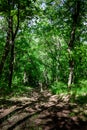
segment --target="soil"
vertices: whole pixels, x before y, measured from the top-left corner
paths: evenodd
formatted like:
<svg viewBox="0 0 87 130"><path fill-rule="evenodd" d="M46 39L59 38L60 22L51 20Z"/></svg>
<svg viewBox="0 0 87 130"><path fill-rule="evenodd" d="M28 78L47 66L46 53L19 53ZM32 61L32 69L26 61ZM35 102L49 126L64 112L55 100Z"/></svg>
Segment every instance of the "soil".
<svg viewBox="0 0 87 130"><path fill-rule="evenodd" d="M77 100L73 102L71 102L71 95L67 94L66 95L62 94L58 95L53 95L50 91L46 90L45 90L42 92L41 92L37 90L34 90L26 94L24 94L18 97L13 97L9 99L0 98L0 130L87 130L87 102L79 104ZM84 97L87 98L87 96ZM80 99L81 101L81 96ZM83 100L83 97L82 98Z"/></svg>

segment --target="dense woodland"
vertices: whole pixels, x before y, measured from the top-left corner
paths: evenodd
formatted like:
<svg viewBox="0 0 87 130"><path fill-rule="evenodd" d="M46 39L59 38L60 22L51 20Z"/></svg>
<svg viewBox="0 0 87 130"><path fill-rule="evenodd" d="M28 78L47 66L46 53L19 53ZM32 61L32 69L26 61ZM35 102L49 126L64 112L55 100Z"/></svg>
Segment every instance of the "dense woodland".
<svg viewBox="0 0 87 130"><path fill-rule="evenodd" d="M67 97L74 101L75 97L80 96L77 102L83 103L87 103L87 43L87 0L0 0L0 92L1 98L6 96L6 100L8 97L13 96L24 94L31 91L33 92L37 90L39 92L45 92L46 90L54 94L59 95L64 94L69 96ZM55 128L51 130L57 130L57 127L53 127ZM43 130L38 128L37 128L37 130ZM42 129L45 130L45 128Z"/></svg>
<svg viewBox="0 0 87 130"><path fill-rule="evenodd" d="M20 0L5 0L0 0L0 42L1 40L0 49L0 87L3 89L12 89L15 87L19 89L21 85L24 86L29 86L33 87L40 86L45 86L55 90L53 91L57 92L57 89L64 88L70 89L73 87L79 87L86 86L87 81L86 76L87 78L87 45L86 38L87 16L87 4L86 0L60 0L56 1L48 0L49 1L43 0L35 0L37 1L28 0L24 1Z"/></svg>

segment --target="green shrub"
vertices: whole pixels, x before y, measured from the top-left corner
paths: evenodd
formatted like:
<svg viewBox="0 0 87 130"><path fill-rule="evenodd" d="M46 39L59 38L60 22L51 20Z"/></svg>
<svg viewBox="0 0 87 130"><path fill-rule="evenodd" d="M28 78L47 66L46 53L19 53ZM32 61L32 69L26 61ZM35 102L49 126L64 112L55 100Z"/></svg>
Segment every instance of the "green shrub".
<svg viewBox="0 0 87 130"><path fill-rule="evenodd" d="M65 83L56 81L51 85L51 91L55 94L57 94L62 93L67 91L67 85Z"/></svg>

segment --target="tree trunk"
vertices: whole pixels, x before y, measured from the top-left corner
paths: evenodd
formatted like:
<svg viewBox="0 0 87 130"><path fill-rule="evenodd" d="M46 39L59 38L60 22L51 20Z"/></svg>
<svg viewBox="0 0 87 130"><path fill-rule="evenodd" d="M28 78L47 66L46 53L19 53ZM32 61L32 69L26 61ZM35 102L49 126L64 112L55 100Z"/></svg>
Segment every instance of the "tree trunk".
<svg viewBox="0 0 87 130"><path fill-rule="evenodd" d="M14 41L12 41L11 50L11 55L9 67L9 85L8 83L9 89L11 89L12 79L13 75L13 71L14 59Z"/></svg>
<svg viewBox="0 0 87 130"><path fill-rule="evenodd" d="M75 34L77 27L77 26L79 22L80 8L80 3L78 0L75 4L75 7L73 7L74 11L72 15L72 27L70 36L70 40L68 44L68 48L69 62L69 70L68 83L68 89L72 88L71 87L72 81L73 83L74 69L74 63L73 52L75 45L74 46L75 42Z"/></svg>
<svg viewBox="0 0 87 130"><path fill-rule="evenodd" d="M13 69L14 55L14 44L16 36L18 31L19 25L19 12L20 4L19 0L18 3L17 10L18 10L17 15L17 23L13 23L13 16L11 14L11 7L13 6L12 10L13 8L14 10L14 5L15 7L13 0L12 3L8 0L8 8L9 6L8 10L7 14L8 13L7 17L8 19L7 18L8 22L8 28L7 37L6 44L4 50L4 52L1 59L0 66L0 78L3 71L4 65L8 55L10 52L10 56L9 71L9 81L8 82L9 88L11 88L12 80L13 73ZM17 25L16 26L15 30L14 28L13 30L13 24Z"/></svg>
<svg viewBox="0 0 87 130"><path fill-rule="evenodd" d="M74 69L74 61L69 61L70 63L69 64L70 68L69 66L69 72L68 83L68 87L70 90L71 86L72 82L73 82L73 78L74 72L73 73Z"/></svg>
<svg viewBox="0 0 87 130"><path fill-rule="evenodd" d="M10 30L11 34L11 44L10 57L9 70L9 84L8 82L9 89L11 89L12 81L13 73L14 59L14 47L15 45L14 44L16 36L18 31L19 25L19 1L18 4L18 8L17 21L17 25L14 33L13 26L13 17L11 17L11 32Z"/></svg>

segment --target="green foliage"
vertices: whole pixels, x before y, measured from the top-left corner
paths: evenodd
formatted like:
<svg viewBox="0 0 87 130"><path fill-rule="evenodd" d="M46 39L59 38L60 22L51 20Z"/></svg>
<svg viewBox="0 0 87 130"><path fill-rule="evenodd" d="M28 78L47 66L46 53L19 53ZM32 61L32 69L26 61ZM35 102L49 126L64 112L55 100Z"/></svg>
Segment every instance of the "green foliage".
<svg viewBox="0 0 87 130"><path fill-rule="evenodd" d="M53 93L55 94L66 93L67 91L67 85L65 83L56 81L51 85L51 88L50 88Z"/></svg>
<svg viewBox="0 0 87 130"><path fill-rule="evenodd" d="M87 80L83 79L78 82L79 85L83 90L87 88ZM85 91L84 90L84 92L85 92Z"/></svg>
<svg viewBox="0 0 87 130"><path fill-rule="evenodd" d="M73 94L74 98L77 96L82 96L86 95L87 87L87 81L85 80L80 80L77 84L73 84L73 85L70 92L72 96Z"/></svg>
<svg viewBox="0 0 87 130"><path fill-rule="evenodd" d="M83 93L86 91L87 83L86 79L87 77L87 47L86 38L87 40L86 31L86 19L84 18L86 15L86 1L79 0L79 2L82 2L81 6L80 15L78 19L79 23L75 26L77 27L75 31L75 39L73 43L73 46L70 51L70 55L68 52L68 44L71 38L70 33L71 35L73 21L72 20L74 7L76 6L76 0L72 1L66 0L67 1L58 0L50 1L52 0L39 1L41 0L35 1L29 0L21 1L19 0L20 4L20 23L19 27L18 34L15 41L14 62L14 70L13 77L12 90L14 91L18 90L20 93L25 86L30 86L34 87L39 85L39 83L42 83L43 87L45 86L49 86L53 93L59 94L60 93L67 92L67 86L69 71L69 60L73 59L74 61L74 71L73 82L71 86L71 93L78 94ZM9 10L7 1L1 0L0 3L0 13L1 16L0 21L0 61L1 59L4 51L5 41L6 43L7 30L8 26L7 25L7 18ZM0 87L4 89L3 90L7 91L8 87L7 88L8 80L8 71L10 58L9 54L6 61L1 79L0 80ZM15 7L11 6L11 12L10 10L11 15L13 18L13 29L14 31L17 23L18 4L18 0L14 1L14 6ZM85 6L84 4L85 1ZM10 5L12 4L11 2Z"/></svg>
<svg viewBox="0 0 87 130"><path fill-rule="evenodd" d="M87 95L79 95L79 97L78 95L74 101L75 102L81 105L82 105L86 104L87 100Z"/></svg>

